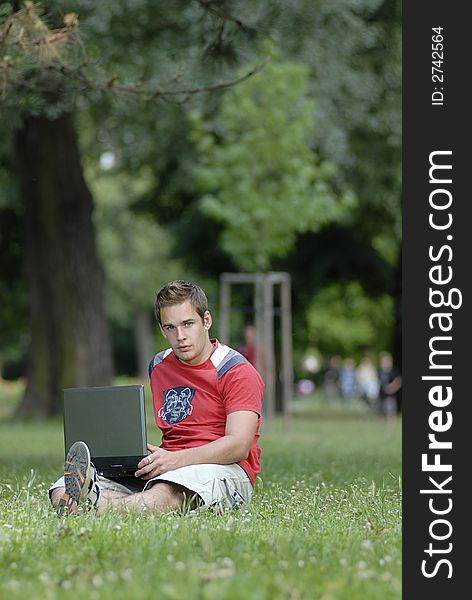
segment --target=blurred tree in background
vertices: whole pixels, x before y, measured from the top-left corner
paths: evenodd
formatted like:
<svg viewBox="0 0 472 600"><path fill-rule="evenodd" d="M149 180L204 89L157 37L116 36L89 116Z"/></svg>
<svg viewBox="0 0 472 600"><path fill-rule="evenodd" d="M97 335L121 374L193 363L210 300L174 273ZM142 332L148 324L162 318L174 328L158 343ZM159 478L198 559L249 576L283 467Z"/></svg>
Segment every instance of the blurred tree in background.
<svg viewBox="0 0 472 600"><path fill-rule="evenodd" d="M20 2L0 3L0 356L13 357L21 354L26 334L30 337L29 384L22 407L24 413L48 414L59 410L61 387L108 380L113 372L108 325L138 331L139 314L150 314L153 297L161 282L177 274L204 281L215 304L217 277L222 270L259 267L290 270L294 284L295 346L301 350L313 342L327 352L339 342L338 354L368 344L383 350L395 324L398 332L400 287L401 19L399 0L304 0L222 1L202 0L153 3L149 0L49 0L41 3L45 13L26 2L20 29L10 23ZM232 87L273 52L261 43L269 38L279 55L253 78ZM347 298L353 298L352 310L342 309ZM263 198L274 198L269 212ZM28 264L28 280L20 264ZM112 168L103 168L108 156Z"/></svg>
<svg viewBox="0 0 472 600"><path fill-rule="evenodd" d="M308 67L291 63L280 63L273 61L259 76L241 84L223 98L216 119L206 126L200 119L194 116L194 130L199 160L196 169L197 184L204 195L201 200L201 211L223 225L224 229L221 235L221 247L232 259L239 269L249 271L268 270L274 257L286 256L293 248L297 234L308 231L316 231L328 223L342 219L355 204L352 195L336 198L332 184L334 164L321 163L308 144L315 128L313 101L306 96Z"/></svg>
<svg viewBox="0 0 472 600"><path fill-rule="evenodd" d="M307 319L311 346L320 350L324 356L332 356L339 353L339 349L343 348L343 354L359 360L367 349L376 348L388 348L390 343L389 336L393 322L393 304L391 296L385 294L374 299L366 295L358 282L351 281L345 284L334 283L323 288L313 299L307 309Z"/></svg>
<svg viewBox="0 0 472 600"><path fill-rule="evenodd" d="M149 175L140 172L136 178L131 178L122 173L97 176L91 181L96 207L94 220L97 231L98 251L107 275L106 305L108 314L113 321L125 327L132 323L134 329L135 353L137 360L137 371L140 377L146 378L148 374L148 364L155 351L155 343L150 308L156 291L168 281L178 278L185 267L171 257L175 242L169 234L154 221L131 210L133 200L141 194L149 181Z"/></svg>
<svg viewBox="0 0 472 600"><path fill-rule="evenodd" d="M6 127L13 122L11 130L16 158L15 165L23 211L25 251L30 299L30 341L26 389L19 414L42 416L60 411L62 388L74 385L94 385L110 383L113 372L109 332L104 303L104 275L97 255L92 217L93 204L91 193L84 177L77 139L74 114L82 99L82 109L94 104L98 115L111 102L110 94L131 95L147 107L159 99L183 99L213 87L190 85L178 88L182 75L177 66L184 59L186 69L193 69L195 51L207 26L202 20L208 11L199 4L168 3L165 10L155 11L150 2L52 2L36 5L28 1L22 8L18 2L2 3L1 40L1 75L3 108L2 117ZM80 36L77 12L69 12L71 6L84 12L88 41ZM141 52L132 52L123 60L125 46Z"/></svg>
<svg viewBox="0 0 472 600"><path fill-rule="evenodd" d="M315 295L334 282L344 286L357 281L366 301L359 306L367 307L369 300L382 304L385 293L393 297L393 317L380 323L375 349L385 349L386 339L401 365L401 75L401 4L396 0L295 1L288 3L260 3L271 7L264 22L281 60L309 66L307 95L313 100L313 120L307 137L308 145L321 164L335 165L329 180L329 189L336 198L354 194L356 205L341 219L324 225L317 232L308 227L296 236L293 250L284 257L272 256L270 268L290 271L293 287L295 348L304 348L314 339L322 340L321 332L307 318L306 310ZM185 253L186 247L179 247L176 251L198 270L215 277L223 270L236 270L239 263L233 254L214 247L213 239L228 235L228 228L221 220L221 213L215 220L202 210L201 192L193 199L187 194L188 204L177 217L173 229L186 237L191 248L200 247L200 253ZM242 94L246 84L254 85L266 75L263 71L257 78L227 93L225 101L203 106L206 123L215 123L212 133L216 140L215 155L224 142L225 130L217 124L225 121L220 111L235 93ZM235 193L233 198L236 223L240 204ZM365 349L360 339L356 354L360 356ZM201 150L194 160L205 160ZM370 315L358 313L360 320L368 319ZM338 329L334 319L325 324ZM337 352L345 352L341 344ZM237 142L244 143L241 135Z"/></svg>

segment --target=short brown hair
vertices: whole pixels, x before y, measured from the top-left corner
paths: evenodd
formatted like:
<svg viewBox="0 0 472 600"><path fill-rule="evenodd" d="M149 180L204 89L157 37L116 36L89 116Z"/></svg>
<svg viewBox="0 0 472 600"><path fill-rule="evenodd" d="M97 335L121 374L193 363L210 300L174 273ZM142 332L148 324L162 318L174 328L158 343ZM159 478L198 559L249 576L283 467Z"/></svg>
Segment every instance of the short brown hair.
<svg viewBox="0 0 472 600"><path fill-rule="evenodd" d="M157 322L161 325L160 313L162 308L173 305L182 303L189 299L192 306L200 317L203 319L206 311L208 311L208 300L203 290L197 285L191 282L184 280L177 280L165 284L156 294L156 298L154 306L154 312Z"/></svg>

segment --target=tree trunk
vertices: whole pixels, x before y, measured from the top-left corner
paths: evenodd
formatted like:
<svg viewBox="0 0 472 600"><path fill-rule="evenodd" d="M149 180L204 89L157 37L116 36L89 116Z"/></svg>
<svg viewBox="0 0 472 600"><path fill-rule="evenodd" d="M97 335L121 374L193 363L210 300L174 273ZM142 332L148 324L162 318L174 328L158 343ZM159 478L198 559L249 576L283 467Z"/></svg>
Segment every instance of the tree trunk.
<svg viewBox="0 0 472 600"><path fill-rule="evenodd" d="M55 120L39 117L27 118L18 132L16 140L16 154L20 191L24 207L26 256L30 294L30 343L25 394L17 412L17 416L44 417L60 413L62 409L62 389L66 387L103 385L110 384L113 373L110 339L103 298L104 274L97 258L92 217L92 198L83 176L72 114L66 114Z"/></svg>
<svg viewBox="0 0 472 600"><path fill-rule="evenodd" d="M154 345L152 328L149 316L149 312L145 309L137 308L135 312L135 316L134 320L135 326L135 344L138 366L138 374L141 379L147 380L148 376L148 368L150 360L152 359L154 354L153 351Z"/></svg>

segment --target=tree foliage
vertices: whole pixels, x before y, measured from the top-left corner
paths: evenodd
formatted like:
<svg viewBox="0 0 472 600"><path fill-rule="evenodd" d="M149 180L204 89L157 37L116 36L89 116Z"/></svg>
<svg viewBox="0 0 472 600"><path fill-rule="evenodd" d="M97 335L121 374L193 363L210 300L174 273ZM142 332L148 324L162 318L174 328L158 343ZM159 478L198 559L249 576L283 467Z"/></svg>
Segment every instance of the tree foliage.
<svg viewBox="0 0 472 600"><path fill-rule="evenodd" d="M215 119L205 124L199 117L194 117L194 135L199 155L196 177L200 190L206 192L201 201L202 211L224 225L221 241L222 246L240 268L251 271L269 269L272 258L286 255L293 247L297 234L308 231L316 231L328 223L340 220L354 205L353 195L337 196L333 186L334 165L321 161L309 145L315 127L313 101L306 95L308 69L301 64L273 62L257 77L238 86L222 99L220 110Z"/></svg>
<svg viewBox="0 0 472 600"><path fill-rule="evenodd" d="M307 309L308 341L326 356L340 353L360 359L367 350L382 351L389 347L390 341L389 337L393 321L393 302L391 296L385 294L374 299L367 296L357 281L341 284L334 283L322 289L311 301Z"/></svg>
<svg viewBox="0 0 472 600"><path fill-rule="evenodd" d="M79 97L86 99L85 104L102 102L107 98L138 100L149 105L163 101L174 103L185 103L195 95L228 88L250 77L264 67L263 62L234 79L202 82L201 53L195 51L199 44L203 46L207 28L203 18L206 12L221 20L232 20L228 14L212 11L212 2L166 3L156 16L153 3L148 0L135 0L131 2L103 1L98 4L89 0L46 0L37 3L27 0L22 8L15 10L16 1L0 5L0 104L14 113L33 115L46 114L50 119L74 108ZM123 44L132 51L123 62ZM77 12L67 12L72 7L80 12L81 25ZM105 31L113 36L108 42L104 35ZM156 33L160 43L156 45ZM237 27L242 27L234 20Z"/></svg>
<svg viewBox="0 0 472 600"><path fill-rule="evenodd" d="M58 117L65 109L70 109L78 87L73 80L80 70L80 64L86 61L85 51L79 32L79 21L76 13L66 13L60 23L51 26L47 21L44 8L28 0L21 9L14 11L11 3L5 3L0 6L0 100L4 113L14 117L18 123L18 116L46 114L50 118Z"/></svg>
<svg viewBox="0 0 472 600"><path fill-rule="evenodd" d="M238 36L249 36L251 27L227 10L216 10L212 2L167 2L155 10L155 3L148 0L92 2L88 0L46 0L40 3L14 1L2 4L0 15L0 36L1 130L15 142L10 146L16 150L9 166L20 182L21 193L15 199L19 215L27 225L24 239L32 301L31 345L35 370L29 373L30 389L28 409L36 405L39 412L48 413L48 398L54 398L52 410L57 411L60 385L82 384L109 378L110 371L99 373L100 365L109 365L108 351L104 350L101 360L94 360L90 349L99 347L92 339L100 330L107 339L101 297L101 268L96 260L94 235L91 218L93 203L83 175L80 158L76 152L75 111L88 111L97 126L113 105L117 107L118 129L124 121L132 123L131 115L146 112L158 120L159 111L155 108L162 101L179 105L198 94L224 89L254 74L260 65L235 78L226 77L227 71L200 67L205 54L219 53L213 45L215 37L222 41L221 22L225 23L226 33L233 31L235 46ZM69 309L72 315L58 323L53 315L62 315L70 281L74 278L82 291L82 281L90 281L98 293L72 297L82 310ZM143 219L134 218L128 210L118 225L134 227L141 242L152 226ZM40 134L48 144L48 151L38 161L34 142ZM55 288L49 273L32 268L34 259L40 265L55 265ZM143 258L143 247L131 248L142 266L150 264ZM51 324L40 323L45 310L51 318ZM110 280L117 282L116 269L110 266ZM76 335L67 337L62 330L67 327ZM161 248L168 237L162 234ZM53 356L65 359L54 363ZM70 266L82 265L76 272ZM121 279L127 276L123 265ZM136 279L138 268L130 274ZM55 243L40 243L44 238ZM149 269L149 281L155 271ZM87 370L94 371L91 379Z"/></svg>
<svg viewBox="0 0 472 600"><path fill-rule="evenodd" d="M152 306L155 293L167 281L177 278L184 268L172 256L175 242L171 235L149 217L132 211L133 201L148 187L150 178L149 171L141 170L132 179L124 174L103 173L94 177L91 184L96 204L95 217L99 253L107 275L107 302L110 315L123 325L130 321L134 312L139 308L149 310Z"/></svg>
<svg viewBox="0 0 472 600"><path fill-rule="evenodd" d="M0 321L8 320L10 334L25 321L20 298L25 286L21 270L7 267L21 262L21 218L25 217L16 189L15 166L9 146L13 130L26 116L56 118L63 112L75 110L83 164L90 176L103 151L115 156L114 185L108 175L92 186L99 199L96 222L104 255L112 299L122 298L113 309L125 321L127 277L158 277L142 240L156 239L156 256L176 238L172 252L194 270L215 279L220 270L272 268L290 270L294 283L296 343L303 346L314 331L304 316L314 296L328 286L344 287L357 280L366 296L381 298L392 289L391 280L400 237L400 138L401 7L398 0L265 0L255 3L244 0L174 0L157 4L149 0L46 0L40 3L3 2L0 11L0 218L1 274L8 287L8 310L0 311ZM260 41L269 37L278 50L278 59L231 91L225 86L241 80L263 62ZM120 262L128 232L138 231L141 242L129 245L130 256L141 257L142 275ZM145 172L146 185L133 184ZM226 251L222 252L216 241L221 240ZM148 224L151 215L158 225Z"/></svg>

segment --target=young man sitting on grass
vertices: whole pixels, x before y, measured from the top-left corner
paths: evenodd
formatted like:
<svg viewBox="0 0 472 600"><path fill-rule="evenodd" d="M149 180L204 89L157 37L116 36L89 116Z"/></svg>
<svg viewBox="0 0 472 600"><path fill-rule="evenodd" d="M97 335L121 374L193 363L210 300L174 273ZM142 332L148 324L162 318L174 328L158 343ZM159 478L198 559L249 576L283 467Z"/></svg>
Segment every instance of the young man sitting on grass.
<svg viewBox="0 0 472 600"><path fill-rule="evenodd" d="M190 282L179 280L167 284L156 294L155 315L162 333L170 345L169 349L157 354L151 362L149 368L155 420L163 435L160 447L148 444L149 455L139 463L134 477L107 479L98 475L90 459L90 453L84 441L74 443L68 453L64 467L64 477L58 480L49 491L50 498L59 515L78 512L79 507L96 509L99 514L109 509L125 512L131 509L145 510L156 513L181 509L186 501L225 510L250 501L256 476L260 470L260 450L258 443L262 399L264 384L256 370L241 354L209 337L212 320L206 296L200 287Z"/></svg>

